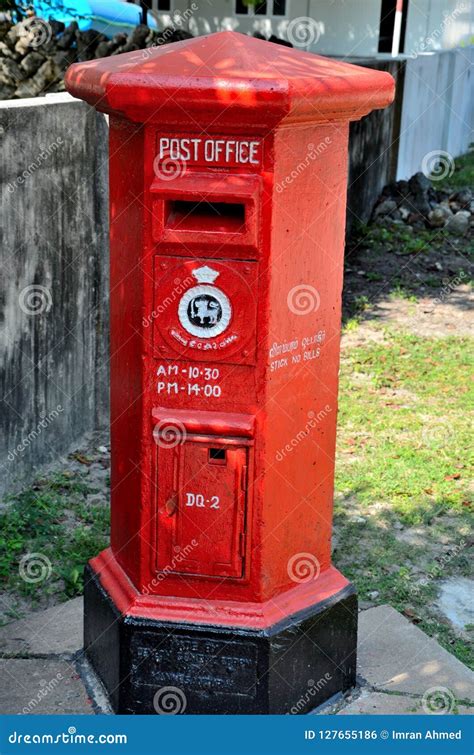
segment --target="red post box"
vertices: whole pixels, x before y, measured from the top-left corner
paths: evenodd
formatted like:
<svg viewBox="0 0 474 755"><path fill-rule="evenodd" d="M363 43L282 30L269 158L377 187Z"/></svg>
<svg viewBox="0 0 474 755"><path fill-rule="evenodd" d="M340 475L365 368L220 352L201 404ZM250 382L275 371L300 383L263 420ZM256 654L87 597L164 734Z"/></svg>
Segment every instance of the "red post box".
<svg viewBox="0 0 474 755"><path fill-rule="evenodd" d="M304 712L355 683L357 608L355 589L331 564L331 529L349 122L391 102L394 82L388 74L359 68L228 31L157 48L71 66L66 76L67 90L110 115L111 286L111 430L112 434L111 547L89 563L85 589L85 648L119 712L176 712L269 713Z"/></svg>

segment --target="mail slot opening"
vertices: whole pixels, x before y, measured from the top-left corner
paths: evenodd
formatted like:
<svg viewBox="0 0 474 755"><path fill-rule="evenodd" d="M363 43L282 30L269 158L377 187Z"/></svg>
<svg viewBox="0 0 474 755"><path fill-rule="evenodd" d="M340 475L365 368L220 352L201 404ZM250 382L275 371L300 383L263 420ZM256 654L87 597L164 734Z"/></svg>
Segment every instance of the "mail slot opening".
<svg viewBox="0 0 474 755"><path fill-rule="evenodd" d="M210 463L226 465L226 450L223 448L209 448L208 455L208 459Z"/></svg>
<svg viewBox="0 0 474 755"><path fill-rule="evenodd" d="M211 202L204 201L198 202L183 200L171 200L166 203L165 212L165 228L183 231L200 231L234 233L244 232L245 228L245 203Z"/></svg>

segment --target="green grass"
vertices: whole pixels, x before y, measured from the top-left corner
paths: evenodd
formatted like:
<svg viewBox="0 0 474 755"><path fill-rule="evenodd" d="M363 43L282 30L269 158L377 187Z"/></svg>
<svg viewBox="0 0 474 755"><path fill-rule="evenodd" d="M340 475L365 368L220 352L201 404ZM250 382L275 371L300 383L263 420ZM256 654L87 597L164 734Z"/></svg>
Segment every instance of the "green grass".
<svg viewBox="0 0 474 755"><path fill-rule="evenodd" d="M466 155L454 158L454 171L452 175L447 177L441 181L436 182L437 187L453 189L453 191L467 186L474 187L474 150L471 144L471 149Z"/></svg>
<svg viewBox="0 0 474 755"><path fill-rule="evenodd" d="M357 239L364 247L381 255L394 252L401 255L417 254L421 252L429 253L431 249L438 249L443 246L445 236L439 229L434 235L432 230L417 229L415 236L407 226L399 225L386 226L378 225L360 225L357 229Z"/></svg>
<svg viewBox="0 0 474 755"><path fill-rule="evenodd" d="M337 466L335 518L339 540L334 556L335 562L348 577L354 580L362 599L367 599L370 592L379 591L377 602L390 604L408 615L465 663L474 663L473 652L432 609L439 582L451 575L469 574L469 563L466 546L472 521L472 499L468 491L472 458L470 412L473 396L468 388L472 365L469 340L460 338L428 339L380 328L383 339L344 350L341 371ZM418 542L405 542L401 536L415 532Z"/></svg>
<svg viewBox="0 0 474 755"><path fill-rule="evenodd" d="M109 514L107 506L88 503L86 496L95 491L78 475L56 474L13 496L8 500L6 509L0 515L0 588L31 600L33 605L50 595L58 602L82 593L82 571L85 563L107 545ZM20 562L29 554L41 554L42 563L51 563L51 572L48 578L37 582L29 582L21 577Z"/></svg>

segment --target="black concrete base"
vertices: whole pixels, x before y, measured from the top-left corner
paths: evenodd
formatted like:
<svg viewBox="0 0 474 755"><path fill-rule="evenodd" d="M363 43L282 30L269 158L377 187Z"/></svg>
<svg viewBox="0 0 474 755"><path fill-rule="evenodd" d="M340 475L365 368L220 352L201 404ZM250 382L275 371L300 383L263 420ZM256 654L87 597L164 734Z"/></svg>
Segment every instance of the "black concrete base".
<svg viewBox="0 0 474 755"><path fill-rule="evenodd" d="M264 631L166 623L121 616L102 587L94 572L87 566L85 582L85 651L108 692L116 713L141 714L172 713L201 714L267 714L306 713L339 692L344 692L356 683L357 598L351 585L330 600L316 605Z"/></svg>

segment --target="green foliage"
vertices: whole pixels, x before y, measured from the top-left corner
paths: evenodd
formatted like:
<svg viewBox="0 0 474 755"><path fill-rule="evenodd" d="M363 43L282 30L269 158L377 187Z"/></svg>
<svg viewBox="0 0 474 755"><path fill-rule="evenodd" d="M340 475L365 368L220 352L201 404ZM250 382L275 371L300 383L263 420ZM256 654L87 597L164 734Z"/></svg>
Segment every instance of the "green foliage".
<svg viewBox="0 0 474 755"><path fill-rule="evenodd" d="M78 475L56 474L9 498L5 509L0 515L0 587L39 602L48 595L54 595L60 600L83 593L82 572L85 563L107 545L109 513L107 506L87 503L87 495L95 491L85 480ZM29 554L39 554L50 562L52 568L49 578L37 582L27 582L20 575L20 562Z"/></svg>
<svg viewBox="0 0 474 755"><path fill-rule="evenodd" d="M451 176L447 175L445 179L436 182L436 187L455 190L469 186L474 188L474 142L470 146L470 151L465 155L454 158L454 171Z"/></svg>

